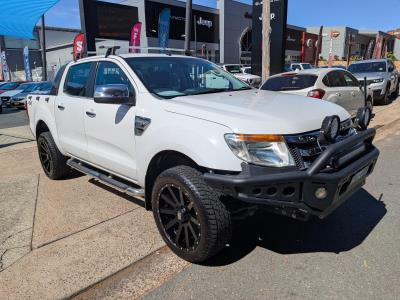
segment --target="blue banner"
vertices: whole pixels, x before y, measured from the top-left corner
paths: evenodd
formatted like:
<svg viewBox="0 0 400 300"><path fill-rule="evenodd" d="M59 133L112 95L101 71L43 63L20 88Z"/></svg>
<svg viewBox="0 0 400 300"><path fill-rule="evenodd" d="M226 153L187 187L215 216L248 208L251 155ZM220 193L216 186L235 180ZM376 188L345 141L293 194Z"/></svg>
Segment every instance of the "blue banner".
<svg viewBox="0 0 400 300"><path fill-rule="evenodd" d="M162 48L168 48L169 40L170 22L171 10L168 8L164 8L161 12L159 16L159 47Z"/></svg>
<svg viewBox="0 0 400 300"><path fill-rule="evenodd" d="M29 55L29 49L26 45L23 50L24 68L25 69L26 81L32 81L32 74L30 66Z"/></svg>

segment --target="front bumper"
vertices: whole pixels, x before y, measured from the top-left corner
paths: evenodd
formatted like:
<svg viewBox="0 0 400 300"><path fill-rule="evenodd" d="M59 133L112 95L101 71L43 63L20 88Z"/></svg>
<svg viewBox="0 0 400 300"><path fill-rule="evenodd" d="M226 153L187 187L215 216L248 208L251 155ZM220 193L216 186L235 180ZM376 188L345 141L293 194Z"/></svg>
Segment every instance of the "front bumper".
<svg viewBox="0 0 400 300"><path fill-rule="evenodd" d="M372 145L372 141L376 133L374 129L369 129L329 146L313 163L307 170L300 170L296 168L288 168L284 170L279 170L246 165L243 171L237 175L224 175L212 173L203 174L206 182L226 194L246 203L264 206L275 212L297 219L307 220L312 214L320 218L326 217L364 185L366 177L372 173L379 154L379 150ZM314 195L317 188L326 188L327 196L323 199L319 199Z"/></svg>

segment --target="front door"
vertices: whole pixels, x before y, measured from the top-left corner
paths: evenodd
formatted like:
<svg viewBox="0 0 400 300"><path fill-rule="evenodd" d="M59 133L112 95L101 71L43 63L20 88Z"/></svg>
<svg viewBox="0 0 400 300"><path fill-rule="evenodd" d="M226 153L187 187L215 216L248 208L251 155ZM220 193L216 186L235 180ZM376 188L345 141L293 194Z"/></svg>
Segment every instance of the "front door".
<svg viewBox="0 0 400 300"><path fill-rule="evenodd" d="M365 105L365 99L363 90L360 88L359 81L351 74L349 72L343 71L343 75L347 85L349 92L349 109L352 116L355 116L359 108L364 107Z"/></svg>
<svg viewBox="0 0 400 300"><path fill-rule="evenodd" d="M87 143L85 135L84 117L83 114L85 103L89 101L88 94L88 84L91 72L94 72L94 68L95 64L92 62L73 64L67 71L64 86L59 86L59 91L55 103L55 117L57 125L58 137L60 143L63 150L72 156L85 160L88 160Z"/></svg>
<svg viewBox="0 0 400 300"><path fill-rule="evenodd" d="M90 162L111 172L133 180L136 180L136 163L135 135L134 131L136 110L135 106L116 104L105 104L95 103L93 98L85 102L84 115L84 119ZM98 62L96 78L94 84L94 90L99 86L105 86L109 84L123 84L127 85L131 96L135 95L134 88L123 67L116 62L108 60Z"/></svg>

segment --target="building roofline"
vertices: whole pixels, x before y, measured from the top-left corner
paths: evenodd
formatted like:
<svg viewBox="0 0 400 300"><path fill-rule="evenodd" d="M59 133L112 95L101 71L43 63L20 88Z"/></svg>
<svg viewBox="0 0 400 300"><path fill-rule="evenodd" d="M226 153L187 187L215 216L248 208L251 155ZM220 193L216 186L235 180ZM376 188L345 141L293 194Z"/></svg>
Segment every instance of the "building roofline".
<svg viewBox="0 0 400 300"><path fill-rule="evenodd" d="M45 30L59 31L64 32L69 32L80 33L81 31L81 29L70 28L56 27L49 26L45 26ZM41 30L41 26L35 26L35 29L40 30Z"/></svg>

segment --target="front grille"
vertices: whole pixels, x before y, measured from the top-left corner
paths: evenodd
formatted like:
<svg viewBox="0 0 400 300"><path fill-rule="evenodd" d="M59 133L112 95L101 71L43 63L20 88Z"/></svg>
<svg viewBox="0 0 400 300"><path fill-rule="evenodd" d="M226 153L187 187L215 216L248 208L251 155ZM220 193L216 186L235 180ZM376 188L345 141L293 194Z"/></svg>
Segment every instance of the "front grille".
<svg viewBox="0 0 400 300"><path fill-rule="evenodd" d="M286 141L293 158L296 164L299 169L307 169L317 158L321 153L325 150L326 146L322 146L318 143L318 139L320 132L319 130L312 132L296 135L286 136ZM351 120L350 119L341 123L341 130L339 135L336 140L336 142L340 141L355 133Z"/></svg>

